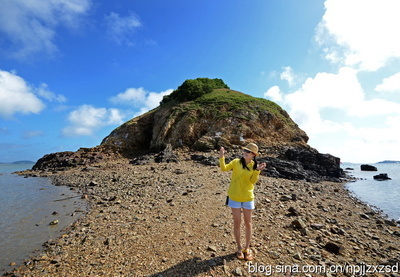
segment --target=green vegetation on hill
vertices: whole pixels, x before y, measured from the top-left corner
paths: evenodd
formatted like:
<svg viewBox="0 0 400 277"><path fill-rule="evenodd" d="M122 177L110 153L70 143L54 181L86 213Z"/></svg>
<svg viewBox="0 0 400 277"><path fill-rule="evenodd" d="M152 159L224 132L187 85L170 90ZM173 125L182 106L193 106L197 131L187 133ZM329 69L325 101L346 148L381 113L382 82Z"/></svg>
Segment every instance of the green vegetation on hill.
<svg viewBox="0 0 400 277"><path fill-rule="evenodd" d="M288 114L280 106L273 102L262 98L256 98L238 91L230 90L229 86L221 79L199 78L195 79L189 79L187 80L169 95L165 96L164 97L160 104L162 106L167 103L176 111L186 112L190 110L208 108L206 109L218 118L224 118L234 116L235 111L239 110L244 112L253 113L261 112L266 110L282 119L290 125L294 124L289 118ZM183 103L180 105L176 105L179 103Z"/></svg>
<svg viewBox="0 0 400 277"><path fill-rule="evenodd" d="M289 126L293 127L297 126L290 118L286 111L285 111L276 103L262 98L258 98L236 91L228 89L215 89L210 92L202 95L191 101L180 104L175 104L173 108L176 112L187 112L191 110L204 110L206 113L211 114L217 119L232 117L239 117L243 119L249 119L251 118L246 118L245 113L250 117L261 112L267 111L279 118Z"/></svg>
<svg viewBox="0 0 400 277"><path fill-rule="evenodd" d="M163 99L160 104L162 105L169 102L174 100L178 102L181 102L193 100L203 95L207 94L211 92L215 89L220 89L222 88L229 89L222 79L214 78L216 79L202 78L195 79L189 79L187 80L169 95L163 97Z"/></svg>
<svg viewBox="0 0 400 277"><path fill-rule="evenodd" d="M180 117L190 111L197 111L204 115L211 116L215 119L235 118L247 120L251 120L261 113L267 112L275 116L280 120L282 124L286 124L289 128L293 128L293 131L298 128L297 124L291 119L287 112L274 102L263 98L258 98L238 91L232 90L220 79L199 78L187 80L169 95L165 96L158 107L147 113L153 113L160 109L170 109L174 112L170 115L173 117L177 116ZM124 123L128 125L135 123L137 118ZM193 121L197 121L198 117L193 117Z"/></svg>
<svg viewBox="0 0 400 277"><path fill-rule="evenodd" d="M202 96L198 98L193 101L193 105L199 105L207 107L212 106L216 108L220 108L227 105L230 107L229 110L245 110L251 112L260 111L261 109L265 109L275 114L282 112L280 106L273 102L265 99L260 98L256 98L237 91L226 89L216 89L210 93Z"/></svg>

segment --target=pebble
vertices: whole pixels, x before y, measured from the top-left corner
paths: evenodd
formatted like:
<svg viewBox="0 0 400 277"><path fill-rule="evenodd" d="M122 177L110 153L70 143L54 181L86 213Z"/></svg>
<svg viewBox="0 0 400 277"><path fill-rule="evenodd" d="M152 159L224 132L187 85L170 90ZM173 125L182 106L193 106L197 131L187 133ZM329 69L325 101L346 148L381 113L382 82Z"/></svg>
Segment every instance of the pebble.
<svg viewBox="0 0 400 277"><path fill-rule="evenodd" d="M237 276L243 276L242 269L240 267L236 267L234 271L233 272L234 275Z"/></svg>
<svg viewBox="0 0 400 277"><path fill-rule="evenodd" d="M301 229L305 229L307 226L302 219L298 218L300 219L297 219L293 221L292 220L292 225L296 228Z"/></svg>
<svg viewBox="0 0 400 277"><path fill-rule="evenodd" d="M283 202L288 201L292 200L292 196L284 195L279 198L280 201L285 201Z"/></svg>

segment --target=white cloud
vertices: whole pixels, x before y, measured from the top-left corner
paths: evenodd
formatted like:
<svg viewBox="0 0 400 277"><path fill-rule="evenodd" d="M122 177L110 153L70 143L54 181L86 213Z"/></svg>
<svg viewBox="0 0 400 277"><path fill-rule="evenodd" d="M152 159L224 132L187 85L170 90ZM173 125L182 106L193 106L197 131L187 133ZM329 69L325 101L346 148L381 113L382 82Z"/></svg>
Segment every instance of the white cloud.
<svg viewBox="0 0 400 277"><path fill-rule="evenodd" d="M48 85L44 83L42 83L38 89L37 87L37 94L41 97L51 102L63 103L67 101L66 97L60 94L56 94L48 90Z"/></svg>
<svg viewBox="0 0 400 277"><path fill-rule="evenodd" d="M316 40L323 45L328 45L325 49L326 58L335 62L341 62L349 66L356 66L362 70L374 71L384 66L392 58L400 58L400 38L398 35L398 26L400 26L400 18L397 13L400 9L400 1L396 0L325 0L325 7L326 11L317 29Z"/></svg>
<svg viewBox="0 0 400 277"><path fill-rule="evenodd" d="M270 88L264 93L264 97L266 98L270 98L273 101L277 102L281 102L283 99L282 93L281 92L279 86L274 86Z"/></svg>
<svg viewBox="0 0 400 277"><path fill-rule="evenodd" d="M145 89L141 87L142 88L129 88L124 91L126 92L120 93L116 96L110 98L110 101L114 104L119 104L135 106L141 105L145 102L147 93Z"/></svg>
<svg viewBox="0 0 400 277"><path fill-rule="evenodd" d="M320 113L323 108L332 108L344 111L345 112L350 112L358 104L364 102L364 95L363 90L357 78L357 73L355 70L346 67L339 70L338 74L326 73L319 73L313 78L308 78L299 90L285 96L284 102L290 109L290 114L294 116L293 120L308 129L314 129L313 126L320 125Z"/></svg>
<svg viewBox="0 0 400 277"><path fill-rule="evenodd" d="M29 139L35 137L39 137L44 135L44 132L39 130L27 130L26 132L25 130L22 136L25 139Z"/></svg>
<svg viewBox="0 0 400 277"><path fill-rule="evenodd" d="M125 43L129 45L133 45L129 37L136 31L136 29L142 26L142 24L137 16L133 14L129 15L130 16L123 17L116 13L112 12L107 16L105 18L108 35L119 44Z"/></svg>
<svg viewBox="0 0 400 277"><path fill-rule="evenodd" d="M343 125L343 128L339 130L335 133L330 135L330 138L324 137L325 140L320 140L316 145L318 150L333 154L339 157L344 161L362 163L371 162L376 162L388 159L397 160L400 155L400 148L396 147L400 142L399 122L394 125L387 124L390 122L382 122L382 126L358 127L352 124ZM399 120L400 118L396 117L397 118L392 120Z"/></svg>
<svg viewBox="0 0 400 277"><path fill-rule="evenodd" d="M314 127L321 125L321 111L328 108L338 111L350 117L358 117L400 115L400 104L382 99L376 98L368 100L365 97L365 93L358 79L356 70L346 67L340 69L337 74L329 73L319 73L313 78L308 78L299 90L285 96L283 101L289 108L294 120L307 129L313 130L313 132L318 132L322 130Z"/></svg>
<svg viewBox="0 0 400 277"><path fill-rule="evenodd" d="M91 0L48 0L44 1L40 0L2 0L0 3L0 32L5 40L1 46L11 52L14 57L20 59L25 59L35 54L40 53L53 54L58 51L55 43L56 29L59 26L64 26L75 29L78 24L80 17L86 13L91 5Z"/></svg>
<svg viewBox="0 0 400 277"><path fill-rule="evenodd" d="M131 106L132 107L140 107L140 111L133 116L137 116L157 107L163 98L164 96L168 95L173 92L173 89L166 90L159 93L146 91L143 87L139 88L129 88L115 96L110 98L111 103L115 104Z"/></svg>
<svg viewBox="0 0 400 277"><path fill-rule="evenodd" d="M309 144L322 152L339 156L342 160L355 162L378 161L384 159L397 159L396 155L400 156L400 149L397 151L400 138L400 104L379 98L367 99L358 78L356 70L348 67L343 67L336 74L323 72L316 74L314 78L308 78L297 91L287 94L282 94L277 86L271 88L263 95L271 97L275 101L281 97L280 103L285 106L293 120L310 136ZM375 125L368 121L380 121Z"/></svg>
<svg viewBox="0 0 400 277"><path fill-rule="evenodd" d="M399 72L387 78L383 79L382 83L376 86L375 89L376 91L383 92L399 92L400 94L400 72Z"/></svg>
<svg viewBox="0 0 400 277"><path fill-rule="evenodd" d="M14 114L19 113L25 114L34 113L36 114L42 111L45 107L44 103L33 93L34 89L27 85L24 79L14 74L15 73L0 70L0 116L7 119L11 119Z"/></svg>
<svg viewBox="0 0 400 277"><path fill-rule="evenodd" d="M296 76L295 75L291 67L289 66L283 68L284 70L280 75L281 80L286 80L288 83L291 88L294 85Z"/></svg>
<svg viewBox="0 0 400 277"><path fill-rule="evenodd" d="M173 92L173 89L168 89L168 90L158 93L154 92L150 92L147 96L145 104L146 106L149 110L155 108L159 105L162 100L164 96L168 95Z"/></svg>
<svg viewBox="0 0 400 277"><path fill-rule="evenodd" d="M400 104L395 102L388 101L383 99L370 99L372 100L362 101L354 104L352 108L346 112L351 116L356 116L360 117L386 115L396 114L400 114Z"/></svg>
<svg viewBox="0 0 400 277"><path fill-rule="evenodd" d="M80 136L91 136L98 130L105 126L114 125L120 125L123 121L123 117L118 109L96 108L90 105L82 105L77 109L71 112L68 116L69 125L62 130L62 134L67 137Z"/></svg>

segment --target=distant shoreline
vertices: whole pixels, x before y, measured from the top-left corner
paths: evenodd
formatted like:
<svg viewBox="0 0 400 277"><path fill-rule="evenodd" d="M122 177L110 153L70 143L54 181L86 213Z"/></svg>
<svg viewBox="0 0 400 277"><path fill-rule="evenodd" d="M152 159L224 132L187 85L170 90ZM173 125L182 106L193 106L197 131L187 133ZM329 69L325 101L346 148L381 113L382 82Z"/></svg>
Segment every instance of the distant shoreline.
<svg viewBox="0 0 400 277"><path fill-rule="evenodd" d="M389 160L385 160L385 161L378 162L377 164L392 163L400 163L400 161Z"/></svg>
<svg viewBox="0 0 400 277"><path fill-rule="evenodd" d="M0 162L0 164L35 164L35 162L26 160L20 160L22 161L7 162Z"/></svg>

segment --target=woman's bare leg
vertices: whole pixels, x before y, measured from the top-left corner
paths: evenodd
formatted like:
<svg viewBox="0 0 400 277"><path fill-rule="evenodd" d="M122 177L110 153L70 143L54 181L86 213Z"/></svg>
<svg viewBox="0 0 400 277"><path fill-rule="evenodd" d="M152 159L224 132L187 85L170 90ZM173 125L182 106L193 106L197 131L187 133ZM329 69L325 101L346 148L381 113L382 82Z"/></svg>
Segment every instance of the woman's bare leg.
<svg viewBox="0 0 400 277"><path fill-rule="evenodd" d="M245 228L246 232L246 244L245 249L247 250L250 248L252 235L253 232L252 227L252 210L250 209L243 209L244 219Z"/></svg>
<svg viewBox="0 0 400 277"><path fill-rule="evenodd" d="M237 246L238 251L240 251L242 250L241 241L241 209L239 208L231 208L234 222L234 234Z"/></svg>

